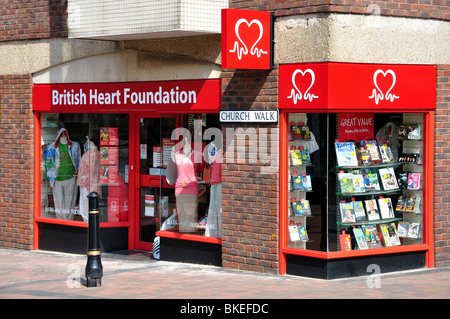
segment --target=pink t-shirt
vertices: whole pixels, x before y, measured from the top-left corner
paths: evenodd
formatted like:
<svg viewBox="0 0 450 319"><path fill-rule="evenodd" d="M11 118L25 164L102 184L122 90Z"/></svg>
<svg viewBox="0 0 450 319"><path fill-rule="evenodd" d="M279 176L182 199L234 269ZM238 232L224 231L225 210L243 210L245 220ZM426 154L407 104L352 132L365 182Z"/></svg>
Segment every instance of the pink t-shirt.
<svg viewBox="0 0 450 319"><path fill-rule="evenodd" d="M222 167L222 154L221 150L219 150L213 162L210 167L210 184L222 183L222 173L221 175L222 170L221 165Z"/></svg>
<svg viewBox="0 0 450 319"><path fill-rule="evenodd" d="M198 194L198 187L196 175L197 172L201 172L203 170L202 155L201 153L193 151L189 156L185 156L181 151L175 155L175 161L177 168L178 176L175 185L175 195L194 194Z"/></svg>

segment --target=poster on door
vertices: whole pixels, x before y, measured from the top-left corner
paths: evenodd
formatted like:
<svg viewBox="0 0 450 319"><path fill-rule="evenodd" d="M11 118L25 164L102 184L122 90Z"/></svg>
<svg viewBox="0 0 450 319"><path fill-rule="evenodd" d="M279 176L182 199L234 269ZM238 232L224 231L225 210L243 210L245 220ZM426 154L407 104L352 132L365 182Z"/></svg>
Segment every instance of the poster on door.
<svg viewBox="0 0 450 319"><path fill-rule="evenodd" d="M155 203L154 196L152 195L145 195L145 213L144 211L145 216L150 217L154 217L155 209Z"/></svg>
<svg viewBox="0 0 450 319"><path fill-rule="evenodd" d="M163 138L162 141L163 163L162 163L164 168L167 167L168 164L171 158L171 154L172 150L175 145L176 144L174 140L172 140L169 138Z"/></svg>
<svg viewBox="0 0 450 319"><path fill-rule="evenodd" d="M119 163L118 156L119 150L118 152L118 147L107 147L101 146L100 149L100 164L103 165L118 165Z"/></svg>
<svg viewBox="0 0 450 319"><path fill-rule="evenodd" d="M100 145L119 145L118 131L118 127L100 127Z"/></svg>
<svg viewBox="0 0 450 319"><path fill-rule="evenodd" d="M370 140L374 138L374 113L340 113L338 118L339 124L339 135L338 137L339 141L344 142L348 140L352 140L356 142L360 140Z"/></svg>

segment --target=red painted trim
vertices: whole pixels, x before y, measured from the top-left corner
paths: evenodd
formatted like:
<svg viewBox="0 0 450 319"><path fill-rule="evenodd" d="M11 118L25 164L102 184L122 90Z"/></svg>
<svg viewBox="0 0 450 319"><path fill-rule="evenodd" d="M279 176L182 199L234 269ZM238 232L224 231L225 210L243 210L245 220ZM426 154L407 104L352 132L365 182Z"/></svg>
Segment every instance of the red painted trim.
<svg viewBox="0 0 450 319"><path fill-rule="evenodd" d="M40 114L34 113L34 171L33 175L34 179L34 200L33 209L34 213L33 234L33 238L32 249L37 250L39 246L39 224L37 223L37 219L40 215L41 211L41 163L41 131Z"/></svg>
<svg viewBox="0 0 450 319"><path fill-rule="evenodd" d="M176 231L172 230L161 230L163 231L158 231L157 230L156 235L161 237L193 241L202 242L216 244L222 244L222 239L213 237L206 237L201 235L197 235L185 233L180 233Z"/></svg>
<svg viewBox="0 0 450 319"><path fill-rule="evenodd" d="M288 174L288 160L287 153L288 147L288 143L287 124L289 120L289 115L285 112L281 112L280 115L280 162L280 237L279 239L280 251L282 251L288 247L288 232L287 228L288 220L288 206L287 208L288 196L287 182ZM284 253L280 253L279 260L279 264L280 274L282 275L286 273L286 257Z"/></svg>
<svg viewBox="0 0 450 319"><path fill-rule="evenodd" d="M434 268L434 238L433 234L434 222L433 201L434 189L433 185L434 177L433 172L434 174L434 111L424 113L424 122L426 129L423 133L424 144L423 149L424 149L423 164L424 179L423 184L423 213L423 233L424 243L428 245L429 249L426 255L426 265L430 268Z"/></svg>

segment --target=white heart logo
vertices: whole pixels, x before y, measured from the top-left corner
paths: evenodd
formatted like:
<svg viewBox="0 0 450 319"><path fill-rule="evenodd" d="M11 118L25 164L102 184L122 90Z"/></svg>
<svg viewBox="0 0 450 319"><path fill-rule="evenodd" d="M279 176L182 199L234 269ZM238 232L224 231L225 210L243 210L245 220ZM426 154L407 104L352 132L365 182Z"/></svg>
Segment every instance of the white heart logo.
<svg viewBox="0 0 450 319"><path fill-rule="evenodd" d="M310 102L314 101L312 100L319 97L315 95L310 93L309 94L310 88L311 89L315 82L315 74L313 70L309 69L307 69L304 71L298 69L293 72L292 77L292 84L294 88L291 91L291 95L287 98L292 98L295 105L296 103L297 105L297 101L303 100L307 100ZM296 83L296 77L299 73L300 74L304 77L307 73L311 75L311 81L309 86L305 91L303 95L301 91L298 87Z"/></svg>
<svg viewBox="0 0 450 319"><path fill-rule="evenodd" d="M379 69L374 72L373 79L375 89L373 89L372 95L368 98L371 99L375 99L375 103L378 105L379 101L384 100L388 100L392 103L395 99L399 99L400 97L395 95L391 93L391 91L394 87L396 83L396 76L394 71L389 69L390 70L384 71L380 69ZM392 77L392 83L388 90L387 90L385 94L383 92L380 88L378 84L377 79L380 74L384 77L386 77L389 73Z"/></svg>
<svg viewBox="0 0 450 319"><path fill-rule="evenodd" d="M251 47L250 52L251 55L255 55L259 58L263 54L267 54L267 51L265 51L256 47L263 35L263 25L259 20L255 19L249 23L246 19L242 18L236 22L235 29L235 34L239 41L235 41L234 48L228 52L232 53L236 52L240 61L243 55L248 55L248 48L242 39L239 30L242 23L244 23L250 28L255 23L259 28L259 35L257 39Z"/></svg>

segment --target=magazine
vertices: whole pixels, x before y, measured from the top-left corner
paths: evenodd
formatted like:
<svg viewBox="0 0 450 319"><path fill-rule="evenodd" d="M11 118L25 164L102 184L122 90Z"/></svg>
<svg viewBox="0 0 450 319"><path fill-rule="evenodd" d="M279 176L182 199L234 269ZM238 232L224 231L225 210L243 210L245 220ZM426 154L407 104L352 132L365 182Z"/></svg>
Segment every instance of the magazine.
<svg viewBox="0 0 450 319"><path fill-rule="evenodd" d="M368 219L369 220L379 220L380 218L378 207L375 199L371 199L369 200L365 200L365 206Z"/></svg>
<svg viewBox="0 0 450 319"><path fill-rule="evenodd" d="M295 170L292 174L294 174L291 176L292 188L294 190L303 190L303 185L300 174L299 176Z"/></svg>
<svg viewBox="0 0 450 319"><path fill-rule="evenodd" d="M341 218L342 223L355 223L356 221L356 219L353 208L353 202L343 202L339 203L340 208Z"/></svg>
<svg viewBox="0 0 450 319"><path fill-rule="evenodd" d="M292 216L302 216L303 214L303 212L301 206L299 202L297 202L296 198L292 198L291 200Z"/></svg>
<svg viewBox="0 0 450 319"><path fill-rule="evenodd" d="M420 184L421 174L419 173L408 173L408 176L407 189L414 190L420 189Z"/></svg>
<svg viewBox="0 0 450 319"><path fill-rule="evenodd" d="M298 229L296 225L295 225L293 221L291 221L289 227L288 225L289 233L289 237L291 242L300 241L300 237Z"/></svg>
<svg viewBox="0 0 450 319"><path fill-rule="evenodd" d="M387 224L380 224L379 227L384 244L385 247L390 247L397 246L401 245L397 232L397 227L396 229L395 223L391 223Z"/></svg>
<svg viewBox="0 0 450 319"><path fill-rule="evenodd" d="M397 176L397 182L400 189L405 189L407 188L408 174L407 172L399 172Z"/></svg>
<svg viewBox="0 0 450 319"><path fill-rule="evenodd" d="M354 187L352 179L353 174L349 173L340 172L339 174L338 172L338 179L341 193L346 194L350 194L354 193Z"/></svg>
<svg viewBox="0 0 450 319"><path fill-rule="evenodd" d="M355 240L359 249L368 249L368 247L366 239L362 230L360 227L356 227L352 229L355 237Z"/></svg>
<svg viewBox="0 0 450 319"><path fill-rule="evenodd" d="M395 217L393 208L391 200L391 198L384 198L380 197L378 200L378 205L382 220L383 219L393 218Z"/></svg>
<svg viewBox="0 0 450 319"><path fill-rule="evenodd" d="M378 144L376 140L368 140L370 141L366 141L365 144L367 149L370 154L373 164L380 164L381 162L381 158L378 147Z"/></svg>
<svg viewBox="0 0 450 319"><path fill-rule="evenodd" d="M383 187L384 190L390 190L399 189L396 177L394 171L392 167L388 167L390 168L383 168L379 170L379 172Z"/></svg>
<svg viewBox="0 0 450 319"><path fill-rule="evenodd" d="M382 163L393 163L395 162L393 154L390 146L388 140L379 140L378 143L378 145L381 157Z"/></svg>
<svg viewBox="0 0 450 319"><path fill-rule="evenodd" d="M366 214L364 208L363 202L361 201L353 201L353 211L356 219L356 222L359 222L367 220ZM353 200L353 198L351 199Z"/></svg>
<svg viewBox="0 0 450 319"><path fill-rule="evenodd" d="M290 131L294 140L301 139L301 131L299 127L293 122L291 122L290 125Z"/></svg>
<svg viewBox="0 0 450 319"><path fill-rule="evenodd" d="M358 166L357 156L356 155L355 144L352 142L335 142L335 147L337 159L338 166Z"/></svg>

